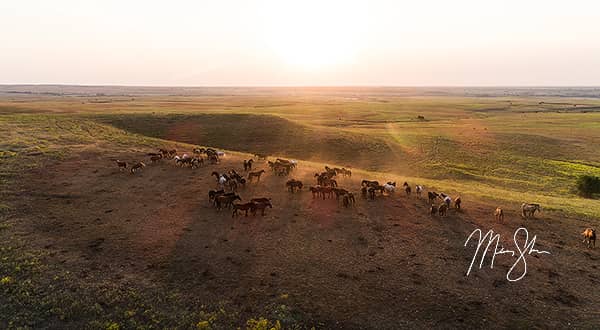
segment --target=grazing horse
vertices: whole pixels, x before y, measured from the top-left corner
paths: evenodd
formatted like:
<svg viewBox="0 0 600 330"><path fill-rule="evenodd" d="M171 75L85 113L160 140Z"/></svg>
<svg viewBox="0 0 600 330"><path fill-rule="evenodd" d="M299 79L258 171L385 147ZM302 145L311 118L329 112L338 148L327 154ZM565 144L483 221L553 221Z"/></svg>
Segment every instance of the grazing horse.
<svg viewBox="0 0 600 330"><path fill-rule="evenodd" d="M234 179L236 183L236 187L239 183L240 186L245 187L246 181L243 177L234 170L232 169L230 172L230 177Z"/></svg>
<svg viewBox="0 0 600 330"><path fill-rule="evenodd" d="M340 196L342 196L350 192L342 188L332 188L332 190L335 194L336 195L336 199L339 200Z"/></svg>
<svg viewBox="0 0 600 330"><path fill-rule="evenodd" d="M588 248L595 248L596 234L596 230L591 228L586 228L582 233L582 235L584 238L583 242L586 243Z"/></svg>
<svg viewBox="0 0 600 330"><path fill-rule="evenodd" d="M260 182L261 175L266 172L264 171L266 170L261 170L259 171L253 172L249 172L248 175L248 182L252 182L252 179L256 177L257 178L257 182Z"/></svg>
<svg viewBox="0 0 600 330"><path fill-rule="evenodd" d="M266 207L272 208L272 205L269 199L266 199L262 198L260 199L252 199L251 201L255 203L255 207L252 211L253 215L255 215L257 210L261 210L261 215L264 216Z"/></svg>
<svg viewBox="0 0 600 330"><path fill-rule="evenodd" d="M432 204L430 208L430 215L435 216L437 212L438 209L436 205L434 204Z"/></svg>
<svg viewBox="0 0 600 330"><path fill-rule="evenodd" d="M407 196L410 196L411 192L411 187L407 185L406 187L405 185L405 191Z"/></svg>
<svg viewBox="0 0 600 330"><path fill-rule="evenodd" d="M452 201L451 197L446 195L443 199L444 203L446 204L448 209L450 208Z"/></svg>
<svg viewBox="0 0 600 330"><path fill-rule="evenodd" d="M461 205L462 201L460 196L456 197L456 198L454 202L455 204L455 208L459 210L461 209Z"/></svg>
<svg viewBox="0 0 600 330"><path fill-rule="evenodd" d="M224 189L225 184L229 179L229 177L225 174L219 174L218 172L214 171L210 174L214 176L215 176L216 179L218 184L221 189Z"/></svg>
<svg viewBox="0 0 600 330"><path fill-rule="evenodd" d="M446 216L447 214L448 207L447 204L441 204L438 208L438 214L441 216Z"/></svg>
<svg viewBox="0 0 600 330"><path fill-rule="evenodd" d="M505 221L504 220L504 213L502 208L498 207L497 207L494 213L496 221L501 222Z"/></svg>
<svg viewBox="0 0 600 330"><path fill-rule="evenodd" d="M384 183L383 187L386 193L389 194L393 194L395 192L396 188L396 183L394 182L389 182L385 184Z"/></svg>
<svg viewBox="0 0 600 330"><path fill-rule="evenodd" d="M143 162L139 162L137 163L131 167L131 174L133 174L137 171L142 169L142 168L146 166Z"/></svg>
<svg viewBox="0 0 600 330"><path fill-rule="evenodd" d="M541 208L539 204L529 203L523 203L521 207L522 213L523 218L534 217L534 214L536 211L541 212Z"/></svg>
<svg viewBox="0 0 600 330"><path fill-rule="evenodd" d="M252 197L251 202L258 203L270 203L271 199L271 198L262 197L260 198L253 198Z"/></svg>
<svg viewBox="0 0 600 330"><path fill-rule="evenodd" d="M119 171L121 171L126 170L127 166L127 162L123 161L115 160L117 161L115 161L119 169Z"/></svg>
<svg viewBox="0 0 600 330"><path fill-rule="evenodd" d="M222 190L218 190L218 192L214 194L212 202L215 207L217 206L217 198L221 197L219 196L231 197L236 195L236 193L232 192L228 192L226 193ZM210 196L209 197L210 199Z"/></svg>
<svg viewBox="0 0 600 330"><path fill-rule="evenodd" d="M337 171L334 169L330 168L327 166L325 166L325 170L326 172L329 177L330 178L335 177L337 175Z"/></svg>
<svg viewBox="0 0 600 330"><path fill-rule="evenodd" d="M325 200L327 196L327 198L332 198L333 192L333 188L331 187L320 187L320 190L323 200Z"/></svg>
<svg viewBox="0 0 600 330"><path fill-rule="evenodd" d="M361 189L361 194L363 198L367 198L367 194L368 190L366 186L363 186Z"/></svg>
<svg viewBox="0 0 600 330"><path fill-rule="evenodd" d="M237 191L237 186L238 188L237 182L234 180L228 180L224 183L226 183L230 191L234 192Z"/></svg>
<svg viewBox="0 0 600 330"><path fill-rule="evenodd" d="M321 185L323 186L338 187L337 181L334 179L324 179L323 181L322 179Z"/></svg>
<svg viewBox="0 0 600 330"><path fill-rule="evenodd" d="M350 203L349 199L347 195L344 195L342 201L343 206L347 208L348 206L349 208Z"/></svg>
<svg viewBox="0 0 600 330"><path fill-rule="evenodd" d="M211 174L213 177L214 175L217 181L218 182L221 175L217 172L215 171L214 170Z"/></svg>
<svg viewBox="0 0 600 330"><path fill-rule="evenodd" d="M254 155L257 159L266 159L268 156L269 155L258 153Z"/></svg>
<svg viewBox="0 0 600 330"><path fill-rule="evenodd" d="M154 163L155 163L161 160L162 159L162 155L154 155L150 157L151 162Z"/></svg>
<svg viewBox="0 0 600 330"><path fill-rule="evenodd" d="M245 160L243 161L244 171L247 171L252 169L252 165L254 161L255 160L251 159L249 160Z"/></svg>
<svg viewBox="0 0 600 330"><path fill-rule="evenodd" d="M193 168L197 168L201 166L204 166L204 162L203 158L199 157L194 157L191 162L191 167Z"/></svg>
<svg viewBox="0 0 600 330"><path fill-rule="evenodd" d="M362 180L361 185L362 186L371 187L375 186L379 186L379 182L377 181Z"/></svg>
<svg viewBox="0 0 600 330"><path fill-rule="evenodd" d="M373 200L375 199L375 191L376 189L374 187L370 187L369 189L368 187L368 191L370 199Z"/></svg>
<svg viewBox="0 0 600 330"><path fill-rule="evenodd" d="M241 198L239 195L233 194L222 194L224 195L220 195L215 198L215 205L218 210L220 210L224 207L225 207L229 208L235 200L240 200L241 202Z"/></svg>
<svg viewBox="0 0 600 330"><path fill-rule="evenodd" d="M175 160L176 165L180 165L182 161L182 158L179 156L177 155L172 158Z"/></svg>
<svg viewBox="0 0 600 330"><path fill-rule="evenodd" d="M222 190L224 187L226 182L227 184L228 180L225 175L221 175L218 180L218 183ZM231 186L230 187L231 189Z"/></svg>
<svg viewBox="0 0 600 330"><path fill-rule="evenodd" d="M217 164L219 163L219 159L217 155L215 154L211 154L207 155L207 157L208 161L212 164Z"/></svg>
<svg viewBox="0 0 600 330"><path fill-rule="evenodd" d="M337 174L342 174L343 177L351 177L352 173L351 171L345 168L340 168L342 169L335 169Z"/></svg>
<svg viewBox="0 0 600 330"><path fill-rule="evenodd" d="M345 194L344 194L342 198L342 202L344 207L349 207L351 203L353 206L355 203L355 199L353 193L349 192Z"/></svg>
<svg viewBox="0 0 600 330"><path fill-rule="evenodd" d="M434 192L430 192L432 191L428 192L428 199L430 204L434 204L433 203L437 197L438 198L440 195L438 193Z"/></svg>
<svg viewBox="0 0 600 330"><path fill-rule="evenodd" d="M420 198L423 190L423 187L419 185L416 185L415 189L417 197Z"/></svg>
<svg viewBox="0 0 600 330"><path fill-rule="evenodd" d="M303 186L302 182L298 180L293 179L286 181L286 187L288 187L290 191L290 192L294 193L294 191L297 187L298 190L301 190Z"/></svg>
<svg viewBox="0 0 600 330"><path fill-rule="evenodd" d="M309 189L311 192L314 200L315 197L319 197L321 193L321 187L319 186L310 186Z"/></svg>
<svg viewBox="0 0 600 330"><path fill-rule="evenodd" d="M245 215L247 218L248 214L249 209L250 210L254 213L255 213L256 205L254 202L247 202L249 203L239 204L232 204L233 206L232 218L238 214L238 210L243 211L245 211Z"/></svg>
<svg viewBox="0 0 600 330"><path fill-rule="evenodd" d="M209 190L208 197L209 195L209 201L214 201L214 200L216 197L225 193L224 190Z"/></svg>
<svg viewBox="0 0 600 330"><path fill-rule="evenodd" d="M385 190L384 186L378 185L380 186L370 186L368 189L369 195L372 200L375 199L375 195L376 191L379 191L382 195Z"/></svg>

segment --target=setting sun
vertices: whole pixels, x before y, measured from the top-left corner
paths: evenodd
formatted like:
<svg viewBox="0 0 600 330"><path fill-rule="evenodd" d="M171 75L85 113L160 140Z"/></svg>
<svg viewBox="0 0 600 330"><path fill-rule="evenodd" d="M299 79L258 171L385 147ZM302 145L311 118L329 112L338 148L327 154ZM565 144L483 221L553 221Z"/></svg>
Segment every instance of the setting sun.
<svg viewBox="0 0 600 330"><path fill-rule="evenodd" d="M360 39L364 32L361 28L360 11L358 6L348 6L347 2L336 1L326 2L313 1L295 2L286 2L274 1L264 7L263 15L265 15L264 27L267 45L280 60L294 69L303 70L325 70L330 67L353 64L360 49Z"/></svg>

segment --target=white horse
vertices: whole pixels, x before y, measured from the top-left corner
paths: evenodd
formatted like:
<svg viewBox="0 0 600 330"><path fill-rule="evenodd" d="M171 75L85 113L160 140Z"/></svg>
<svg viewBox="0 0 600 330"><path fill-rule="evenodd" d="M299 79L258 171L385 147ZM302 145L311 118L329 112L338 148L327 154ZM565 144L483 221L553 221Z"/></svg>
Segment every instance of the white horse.
<svg viewBox="0 0 600 330"><path fill-rule="evenodd" d="M393 194L395 191L396 190L396 186L392 184L388 183L387 183L382 186L387 194Z"/></svg>
<svg viewBox="0 0 600 330"><path fill-rule="evenodd" d="M223 189L224 189L225 184L227 181L227 180L222 174L219 178L218 183L220 188Z"/></svg>
<svg viewBox="0 0 600 330"><path fill-rule="evenodd" d="M418 197L420 198L421 194L423 190L423 187L419 185L416 185L416 186L415 190Z"/></svg>
<svg viewBox="0 0 600 330"><path fill-rule="evenodd" d="M446 196L444 199L444 201L448 207L449 209L452 202L452 200L450 196Z"/></svg>

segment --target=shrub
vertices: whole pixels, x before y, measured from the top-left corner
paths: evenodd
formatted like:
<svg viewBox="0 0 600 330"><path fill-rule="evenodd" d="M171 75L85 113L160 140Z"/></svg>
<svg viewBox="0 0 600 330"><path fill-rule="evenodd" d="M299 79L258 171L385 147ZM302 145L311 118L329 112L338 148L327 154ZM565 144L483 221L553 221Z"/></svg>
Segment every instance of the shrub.
<svg viewBox="0 0 600 330"><path fill-rule="evenodd" d="M247 330L281 330L281 325L279 321L279 320L272 322L262 317L261 316L258 320L254 319L251 319L247 321Z"/></svg>
<svg viewBox="0 0 600 330"><path fill-rule="evenodd" d="M591 197L595 194L600 194L600 177L593 176L589 175L584 175L579 178L577 182L577 189L580 195L587 197Z"/></svg>

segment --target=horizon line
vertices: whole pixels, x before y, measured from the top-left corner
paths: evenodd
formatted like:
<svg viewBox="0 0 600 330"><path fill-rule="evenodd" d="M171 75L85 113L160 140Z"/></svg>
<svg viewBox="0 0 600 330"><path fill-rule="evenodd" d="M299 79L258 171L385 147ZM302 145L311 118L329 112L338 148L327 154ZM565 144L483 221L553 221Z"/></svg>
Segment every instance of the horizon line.
<svg viewBox="0 0 600 330"><path fill-rule="evenodd" d="M133 84L90 84L68 83L0 83L1 87L12 86L43 86L86 87L127 87L150 88L600 88L600 85L388 85L350 84L346 85L342 84L338 85L155 85Z"/></svg>

